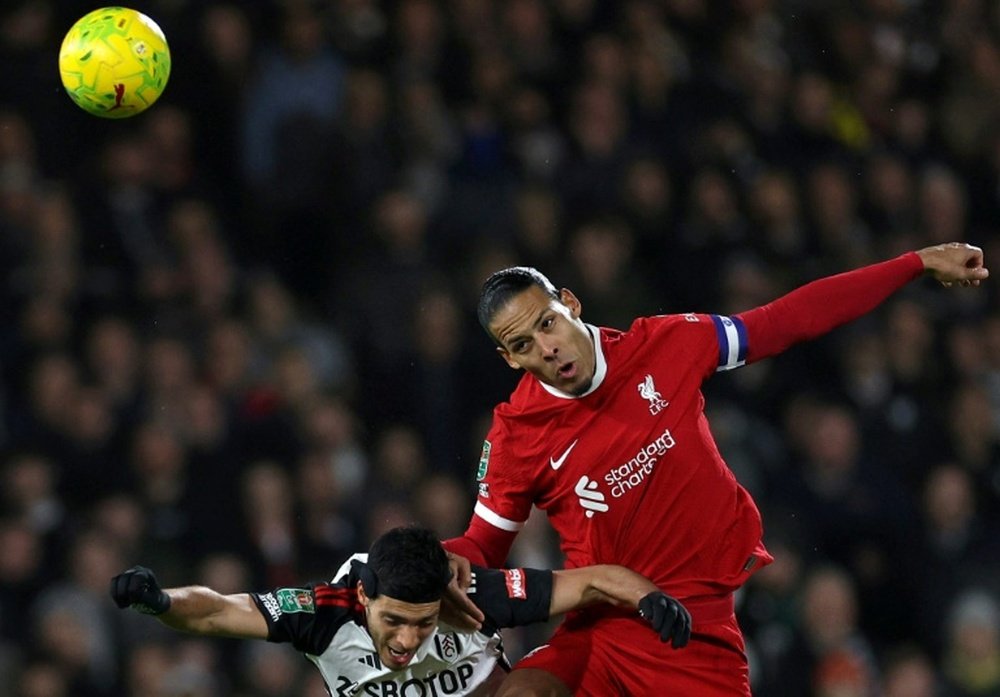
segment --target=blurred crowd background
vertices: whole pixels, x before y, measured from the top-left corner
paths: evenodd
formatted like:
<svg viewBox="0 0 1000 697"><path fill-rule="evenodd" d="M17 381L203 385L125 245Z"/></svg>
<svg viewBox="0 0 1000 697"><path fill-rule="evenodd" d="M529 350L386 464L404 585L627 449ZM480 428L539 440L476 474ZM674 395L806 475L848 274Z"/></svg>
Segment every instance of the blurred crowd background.
<svg viewBox="0 0 1000 697"><path fill-rule="evenodd" d="M324 694L317 670L287 646L178 636L147 617L116 610L107 593L110 576L137 562L152 567L167 586L200 582L229 593L326 579L343 559L392 525L419 520L445 537L462 533L474 500L474 470L492 410L516 382L474 320L479 286L488 273L508 264L533 264L581 297L588 322L626 328L636 314L747 310L814 278L940 242L967 241L985 247L988 266L1000 266L1000 5L984 0L262 0L133 2L165 29L174 70L162 100L141 116L112 122L85 115L63 93L57 70L58 45L72 21L97 6L72 0L8 0L0 5L0 654L0 697L268 697ZM755 575L738 597L758 697L964 697L1000 693L1000 282L950 291L922 279L867 317L822 340L706 383L708 413L724 455L762 509L774 564ZM562 559L542 516L521 534L510 563L558 568ZM545 640L549 626L507 633L513 658Z"/></svg>

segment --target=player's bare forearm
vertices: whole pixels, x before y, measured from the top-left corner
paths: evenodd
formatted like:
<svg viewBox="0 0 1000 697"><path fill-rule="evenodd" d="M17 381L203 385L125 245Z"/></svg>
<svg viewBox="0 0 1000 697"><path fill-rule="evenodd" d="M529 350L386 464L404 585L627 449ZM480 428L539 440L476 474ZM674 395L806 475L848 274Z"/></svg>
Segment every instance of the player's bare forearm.
<svg viewBox="0 0 1000 697"><path fill-rule="evenodd" d="M638 614L649 624L663 642L670 642L675 649L687 645L691 632L692 620L689 612L679 601L665 594L646 578L624 567L612 565L597 565L553 572L553 588L549 615L557 614L602 601L639 610Z"/></svg>
<svg viewBox="0 0 1000 697"><path fill-rule="evenodd" d="M950 243L925 248L916 252L924 266L925 272L947 287L957 284L963 286L977 286L990 275L985 265L982 248L963 243Z"/></svg>
<svg viewBox="0 0 1000 697"><path fill-rule="evenodd" d="M223 595L205 586L189 586L164 590L171 600L169 610L156 616L162 623L177 630L201 635L256 639L266 639L268 634L266 621L248 594Z"/></svg>
<svg viewBox="0 0 1000 697"><path fill-rule="evenodd" d="M613 565L598 565L573 569L553 571L553 589L549 615L563 613L599 602L606 602L611 604L636 608L643 597L658 590L650 580L624 567Z"/></svg>

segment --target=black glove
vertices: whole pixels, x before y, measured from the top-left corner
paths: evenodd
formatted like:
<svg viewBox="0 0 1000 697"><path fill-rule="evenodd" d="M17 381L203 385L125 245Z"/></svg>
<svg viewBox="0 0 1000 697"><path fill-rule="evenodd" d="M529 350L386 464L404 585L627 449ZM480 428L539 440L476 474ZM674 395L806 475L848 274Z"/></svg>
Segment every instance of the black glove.
<svg viewBox="0 0 1000 697"><path fill-rule="evenodd" d="M160 587L152 570L142 566L134 566L113 578L110 585L110 594L117 606L122 609L130 607L143 614L158 615L167 611L171 604L171 599Z"/></svg>
<svg viewBox="0 0 1000 697"><path fill-rule="evenodd" d="M685 607L677 600L659 591L654 591L643 597L638 604L638 609L641 616L651 624L654 631L659 632L660 640L664 642L671 641L674 648L681 648L687 645L691 634L691 616Z"/></svg>

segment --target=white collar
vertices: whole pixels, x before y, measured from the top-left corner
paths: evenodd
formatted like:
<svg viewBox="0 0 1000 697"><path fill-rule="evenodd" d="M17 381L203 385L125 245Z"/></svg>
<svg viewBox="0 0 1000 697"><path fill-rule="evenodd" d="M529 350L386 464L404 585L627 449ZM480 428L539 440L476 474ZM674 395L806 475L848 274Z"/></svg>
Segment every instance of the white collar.
<svg viewBox="0 0 1000 697"><path fill-rule="evenodd" d="M593 392L602 384L607 372L607 366L603 352L602 345L600 338L600 332L595 326L585 323L584 325L591 337L593 343L595 355L595 372L591 385L585 393L578 395L567 393L543 382L539 381L541 387L554 396L561 399L575 399L589 395Z"/></svg>

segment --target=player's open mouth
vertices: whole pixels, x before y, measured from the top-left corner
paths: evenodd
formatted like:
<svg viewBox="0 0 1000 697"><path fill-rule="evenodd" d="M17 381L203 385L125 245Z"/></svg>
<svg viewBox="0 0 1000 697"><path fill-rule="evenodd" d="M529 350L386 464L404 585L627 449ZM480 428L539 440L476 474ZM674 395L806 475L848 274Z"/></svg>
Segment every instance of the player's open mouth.
<svg viewBox="0 0 1000 697"><path fill-rule="evenodd" d="M575 376L577 364L574 362L570 362L561 366L557 369L557 373L560 378L567 379L571 379Z"/></svg>
<svg viewBox="0 0 1000 697"><path fill-rule="evenodd" d="M413 654L410 652L397 651L390 646L387 646L389 653L393 660L393 662L399 665L406 665L412 658Z"/></svg>

